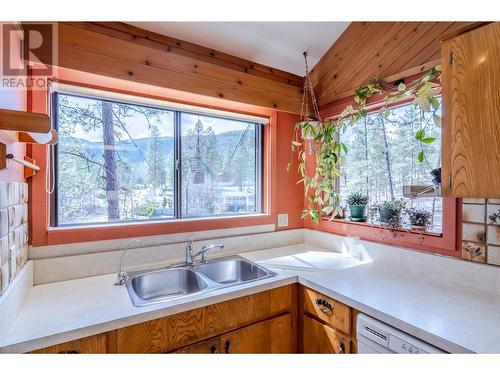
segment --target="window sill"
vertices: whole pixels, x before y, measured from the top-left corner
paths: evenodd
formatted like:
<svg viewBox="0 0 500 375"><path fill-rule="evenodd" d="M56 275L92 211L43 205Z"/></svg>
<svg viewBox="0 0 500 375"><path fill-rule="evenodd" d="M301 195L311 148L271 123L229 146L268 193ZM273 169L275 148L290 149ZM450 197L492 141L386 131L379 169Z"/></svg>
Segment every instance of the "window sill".
<svg viewBox="0 0 500 375"><path fill-rule="evenodd" d="M103 225L91 225L64 227L51 227L47 229L47 243L38 243L34 242L32 246L41 246L105 240L162 235L187 232L193 232L215 230L261 225L275 224L275 219L274 215L265 213L261 214L197 218L164 220L164 221L124 223L115 223Z"/></svg>
<svg viewBox="0 0 500 375"><path fill-rule="evenodd" d="M410 233L427 236L431 236L441 238L443 237L442 233L427 231L416 230L409 228L403 228L403 227L392 229L380 224L365 222L357 222L351 221L347 219L334 219L323 217L322 220L324 221L341 223L365 227L378 229L391 231L401 233Z"/></svg>

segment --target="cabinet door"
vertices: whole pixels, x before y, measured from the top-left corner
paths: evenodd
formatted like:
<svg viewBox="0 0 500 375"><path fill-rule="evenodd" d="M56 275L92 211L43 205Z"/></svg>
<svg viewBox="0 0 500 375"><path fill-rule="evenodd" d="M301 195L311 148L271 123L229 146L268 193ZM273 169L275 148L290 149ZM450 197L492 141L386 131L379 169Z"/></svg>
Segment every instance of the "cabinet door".
<svg viewBox="0 0 500 375"><path fill-rule="evenodd" d="M304 314L303 319L303 352L309 354L341 354L350 353L351 350L350 345L350 339L341 333L326 325Z"/></svg>
<svg viewBox="0 0 500 375"><path fill-rule="evenodd" d="M442 195L466 198L476 197L487 198L500 197L500 65L500 23L492 23L447 40L443 43L442 56L443 74L442 78L443 90L442 163Z"/></svg>
<svg viewBox="0 0 500 375"><path fill-rule="evenodd" d="M249 354L260 353L264 354L285 353L294 353L295 349L294 336L292 330L292 318L290 312L289 313L234 331L221 337L221 348L224 353L245 354Z"/></svg>
<svg viewBox="0 0 500 375"><path fill-rule="evenodd" d="M103 354L107 353L106 346L106 334L101 334L92 336L56 345L34 351L31 353L40 354Z"/></svg>
<svg viewBox="0 0 500 375"><path fill-rule="evenodd" d="M221 353L221 347L220 343L221 341L220 337L216 337L216 338L200 342L200 343L193 344L175 351L172 353L179 354L216 354Z"/></svg>

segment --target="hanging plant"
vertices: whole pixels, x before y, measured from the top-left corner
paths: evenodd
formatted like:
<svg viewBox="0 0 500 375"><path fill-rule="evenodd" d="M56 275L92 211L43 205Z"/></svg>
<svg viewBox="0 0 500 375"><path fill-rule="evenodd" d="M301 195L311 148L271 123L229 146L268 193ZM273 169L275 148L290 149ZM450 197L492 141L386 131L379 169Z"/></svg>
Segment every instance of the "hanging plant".
<svg viewBox="0 0 500 375"><path fill-rule="evenodd" d="M322 121L320 116L309 73L307 61L307 53L304 53L306 71L301 109L300 120L296 123L292 143L292 155L297 154L299 163L298 170L300 177L298 182L303 184L309 207L302 212L302 219L309 216L315 222L319 222L322 216L338 216L341 209L338 205L340 201L340 196L334 189L336 179L341 176L340 167L348 150L347 146L340 141L340 136L348 126L353 126L360 119L368 115L366 108L368 99L376 94L385 95L384 103L378 111L387 118L391 113L391 105L400 101L409 99L425 113L431 113L431 120L440 127L441 119L437 112L440 105L438 97L441 95L440 74L441 69L440 64L407 86L402 81L392 85L374 78L368 85L356 88L354 92L354 105L347 105L335 120L327 121ZM440 169L433 169L425 157L424 146L434 142L437 139L426 135L426 127L429 123L424 123L416 133L415 138L419 141L420 151L417 158L420 163L427 163L434 173ZM308 106L309 101L313 104L314 115L308 115ZM307 155L314 157L314 166L307 162ZM291 167L293 163L288 163L288 171Z"/></svg>

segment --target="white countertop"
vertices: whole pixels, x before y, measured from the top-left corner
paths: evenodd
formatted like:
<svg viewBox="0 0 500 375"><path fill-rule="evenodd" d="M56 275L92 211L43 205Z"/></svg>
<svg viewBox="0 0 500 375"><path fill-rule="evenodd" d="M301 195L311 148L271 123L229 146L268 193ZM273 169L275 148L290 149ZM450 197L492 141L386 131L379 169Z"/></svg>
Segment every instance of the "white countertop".
<svg viewBox="0 0 500 375"><path fill-rule="evenodd" d="M330 296L358 310L449 352L500 353L500 341L497 336L500 331L500 296L472 288L468 289L456 284L424 279L420 276L385 268L373 263L305 244L240 254L246 258L258 262L278 273L277 277L173 300L163 303L139 308L132 305L125 287L114 287L115 274L110 274L41 285L33 287L9 333L0 345L0 352L24 352L150 320L297 282Z"/></svg>

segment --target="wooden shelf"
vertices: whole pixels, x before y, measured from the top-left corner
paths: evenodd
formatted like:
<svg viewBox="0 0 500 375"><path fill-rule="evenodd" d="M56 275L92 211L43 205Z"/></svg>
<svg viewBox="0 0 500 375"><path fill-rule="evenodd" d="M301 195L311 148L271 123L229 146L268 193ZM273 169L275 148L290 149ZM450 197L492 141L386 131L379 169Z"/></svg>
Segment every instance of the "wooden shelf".
<svg viewBox="0 0 500 375"><path fill-rule="evenodd" d="M22 132L47 133L51 132L51 119L46 115L37 113L0 109L0 130L6 130Z"/></svg>

